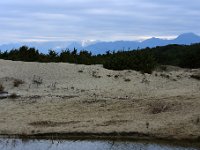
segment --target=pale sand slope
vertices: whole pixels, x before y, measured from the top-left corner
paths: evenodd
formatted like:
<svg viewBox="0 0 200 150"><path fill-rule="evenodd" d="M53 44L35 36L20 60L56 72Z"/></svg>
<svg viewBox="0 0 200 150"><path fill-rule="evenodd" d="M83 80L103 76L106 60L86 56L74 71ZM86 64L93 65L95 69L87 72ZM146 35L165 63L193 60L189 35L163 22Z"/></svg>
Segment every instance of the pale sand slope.
<svg viewBox="0 0 200 150"><path fill-rule="evenodd" d="M136 132L153 135L159 138L175 138L180 139L187 138L192 139L200 137L200 81L189 77L193 74L198 74L200 70L189 70L172 67L168 67L168 71L163 72L155 71L152 75L144 74L134 71L117 71L107 70L99 65L88 66L63 63L37 63L17 62L0 60L0 83L4 86L6 91L20 95L17 99L6 98L8 99L0 99L0 134L19 134L60 133L85 132L91 133L132 132ZM26 82L18 87L12 86L15 79L20 79ZM39 80L40 77L43 82L39 85L35 84L33 80Z"/></svg>

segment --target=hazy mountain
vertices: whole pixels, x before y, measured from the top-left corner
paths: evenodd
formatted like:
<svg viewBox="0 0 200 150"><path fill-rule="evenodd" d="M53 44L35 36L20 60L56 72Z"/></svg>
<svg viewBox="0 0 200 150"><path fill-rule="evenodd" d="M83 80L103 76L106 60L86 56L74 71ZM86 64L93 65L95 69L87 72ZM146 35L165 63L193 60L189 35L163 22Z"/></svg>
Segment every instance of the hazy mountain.
<svg viewBox="0 0 200 150"><path fill-rule="evenodd" d="M180 35L175 39L171 40L167 40L163 39L155 38L154 37L143 41L142 42L132 41L125 41L107 42L101 42L87 46L85 49L89 50L96 54L99 53L104 53L109 50L111 51L116 50L125 50L143 48L150 47L150 48L158 46L164 46L170 44L191 45L189 44L196 43L200 43L200 36L197 35L192 33L185 33Z"/></svg>
<svg viewBox="0 0 200 150"><path fill-rule="evenodd" d="M105 53L106 51L110 50L114 51L113 50L117 51L118 50L136 49L139 45L138 46L139 42L133 41L116 41L114 42L99 42L95 44L90 45L84 48L89 51L90 51L95 54L101 53Z"/></svg>
<svg viewBox="0 0 200 150"><path fill-rule="evenodd" d="M65 49L69 48L70 50L74 49L74 47L78 49L79 51L84 49L90 51L94 54L104 53L109 50L111 51L124 50L143 48L149 47L164 46L170 44L175 44L188 45L194 43L200 43L200 36L197 35L193 33L185 33L180 35L176 38L171 40L167 40L163 39L155 38L154 37L143 41L142 42L134 41L118 41L110 42L90 41L84 41L76 42L78 41L61 42L57 41L49 42L33 42L19 43L15 43L0 45L0 50L4 51L6 50L10 50L14 48L18 48L23 45L26 45L30 47L34 47L40 50L40 52L47 53L49 49L53 49L59 52L64 49Z"/></svg>
<svg viewBox="0 0 200 150"><path fill-rule="evenodd" d="M139 43L140 47L141 48L150 47L163 46L167 44L168 44L169 40L165 40L153 37L153 38L145 40L145 41Z"/></svg>
<svg viewBox="0 0 200 150"><path fill-rule="evenodd" d="M200 41L200 36L197 35L193 33L186 33L182 34L175 39L171 41L176 44L183 44L187 45L193 43L199 43Z"/></svg>

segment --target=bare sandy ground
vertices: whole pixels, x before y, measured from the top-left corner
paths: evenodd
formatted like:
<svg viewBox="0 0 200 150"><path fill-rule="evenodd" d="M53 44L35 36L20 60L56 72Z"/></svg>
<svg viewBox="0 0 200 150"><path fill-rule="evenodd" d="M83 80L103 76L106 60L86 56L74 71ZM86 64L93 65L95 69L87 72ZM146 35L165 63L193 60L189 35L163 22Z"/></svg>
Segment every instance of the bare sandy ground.
<svg viewBox="0 0 200 150"><path fill-rule="evenodd" d="M157 138L172 139L200 139L200 81L191 77L191 75L200 74L200 69L192 70L168 66L166 71L156 71L151 75L129 70L125 71L117 71L107 70L99 65L88 66L63 63L37 63L17 62L0 60L0 83L5 87L5 91L11 94L14 93L20 97L0 99L0 135L29 135L51 133L119 133L139 133L152 136ZM18 80L25 82L17 86L13 84Z"/></svg>

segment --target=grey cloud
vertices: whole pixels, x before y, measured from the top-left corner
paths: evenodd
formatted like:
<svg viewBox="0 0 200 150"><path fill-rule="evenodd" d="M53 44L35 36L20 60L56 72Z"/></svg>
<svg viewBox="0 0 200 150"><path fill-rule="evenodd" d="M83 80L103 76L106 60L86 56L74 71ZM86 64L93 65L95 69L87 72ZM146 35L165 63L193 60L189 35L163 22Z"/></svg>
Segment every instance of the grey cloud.
<svg viewBox="0 0 200 150"><path fill-rule="evenodd" d="M198 25L200 20L200 1L198 0L152 0L124 0L122 1L114 0L41 0L28 1L26 0L7 0L0 2L0 33L5 36L0 38L0 42L10 42L30 39L34 39L38 37L42 37L47 40L52 38L63 40L85 40L89 39L102 40L117 40L115 39L122 40L133 39L144 36L171 36L186 32L194 32L200 35L200 30Z"/></svg>

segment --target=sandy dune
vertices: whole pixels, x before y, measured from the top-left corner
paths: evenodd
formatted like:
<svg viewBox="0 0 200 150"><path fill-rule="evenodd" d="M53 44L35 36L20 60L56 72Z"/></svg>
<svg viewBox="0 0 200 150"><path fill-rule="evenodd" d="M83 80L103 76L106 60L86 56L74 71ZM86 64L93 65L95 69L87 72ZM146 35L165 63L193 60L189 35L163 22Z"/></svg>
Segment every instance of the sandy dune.
<svg viewBox="0 0 200 150"><path fill-rule="evenodd" d="M60 133L86 132L87 133L110 133L115 132L119 133L127 132L141 133L161 138L165 138L170 139L174 138L179 139L198 139L200 135L200 81L191 77L191 75L200 74L200 69L192 70L168 66L166 71L156 71L151 75L133 71L117 71L107 70L99 65L88 66L63 63L37 63L17 62L0 60L0 83L4 86L6 91L10 94L14 93L21 97L13 98L0 99L0 134L21 134ZM14 87L14 82L20 80L25 82Z"/></svg>

